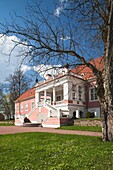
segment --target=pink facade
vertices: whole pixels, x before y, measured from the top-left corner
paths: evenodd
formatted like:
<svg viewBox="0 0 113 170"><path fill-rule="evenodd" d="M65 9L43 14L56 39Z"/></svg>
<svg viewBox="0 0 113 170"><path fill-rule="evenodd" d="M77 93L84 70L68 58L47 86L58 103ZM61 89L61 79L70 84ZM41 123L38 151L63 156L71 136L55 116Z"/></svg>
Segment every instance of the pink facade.
<svg viewBox="0 0 113 170"><path fill-rule="evenodd" d="M29 113L35 106L35 98L31 98L33 99L24 100L26 101L21 101L17 103L15 103L16 108L15 109L15 113L18 114L24 115Z"/></svg>

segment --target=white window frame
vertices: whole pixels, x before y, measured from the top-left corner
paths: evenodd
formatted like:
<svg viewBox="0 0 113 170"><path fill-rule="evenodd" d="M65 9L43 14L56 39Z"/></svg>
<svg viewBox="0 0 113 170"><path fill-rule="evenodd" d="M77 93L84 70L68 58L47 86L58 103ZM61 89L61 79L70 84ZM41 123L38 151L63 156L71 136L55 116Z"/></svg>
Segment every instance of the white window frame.
<svg viewBox="0 0 113 170"><path fill-rule="evenodd" d="M72 84L72 100L77 100L77 85L76 84Z"/></svg>
<svg viewBox="0 0 113 170"><path fill-rule="evenodd" d="M28 103L26 103L25 106L25 111L28 111Z"/></svg>
<svg viewBox="0 0 113 170"><path fill-rule="evenodd" d="M81 102L83 99L83 87L82 86L78 86L78 98Z"/></svg>
<svg viewBox="0 0 113 170"><path fill-rule="evenodd" d="M89 88L89 100L90 102L98 101L98 96L96 95L96 91L92 93L91 90L95 90L95 87L91 87ZM93 95L94 99L92 99L91 94ZM97 96L95 97L95 95ZM97 98L96 98L97 97Z"/></svg>

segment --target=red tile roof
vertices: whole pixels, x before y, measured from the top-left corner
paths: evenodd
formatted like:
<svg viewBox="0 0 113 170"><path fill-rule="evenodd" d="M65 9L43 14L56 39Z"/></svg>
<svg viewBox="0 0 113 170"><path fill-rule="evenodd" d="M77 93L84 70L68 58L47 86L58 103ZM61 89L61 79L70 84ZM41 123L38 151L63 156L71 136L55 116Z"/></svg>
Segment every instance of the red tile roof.
<svg viewBox="0 0 113 170"><path fill-rule="evenodd" d="M32 88L28 90L24 93L21 95L20 96L15 102L15 103L20 101L27 100L33 98L35 98L35 87Z"/></svg>
<svg viewBox="0 0 113 170"><path fill-rule="evenodd" d="M90 78L93 78L94 76L94 75L91 69L88 67L84 65L79 66L77 67L72 69L73 74L74 73L82 76L84 80L86 80ZM100 57L95 59L90 61L91 64L95 66L98 70L102 71L104 65L104 61L103 57Z"/></svg>

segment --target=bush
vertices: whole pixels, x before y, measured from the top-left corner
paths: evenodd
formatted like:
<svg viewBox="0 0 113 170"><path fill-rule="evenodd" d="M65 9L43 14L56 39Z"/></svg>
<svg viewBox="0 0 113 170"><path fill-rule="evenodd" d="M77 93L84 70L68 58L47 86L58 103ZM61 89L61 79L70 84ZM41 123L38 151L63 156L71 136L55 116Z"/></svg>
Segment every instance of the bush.
<svg viewBox="0 0 113 170"><path fill-rule="evenodd" d="M94 118L95 116L94 112L90 113L92 112L87 112L86 114L86 118Z"/></svg>

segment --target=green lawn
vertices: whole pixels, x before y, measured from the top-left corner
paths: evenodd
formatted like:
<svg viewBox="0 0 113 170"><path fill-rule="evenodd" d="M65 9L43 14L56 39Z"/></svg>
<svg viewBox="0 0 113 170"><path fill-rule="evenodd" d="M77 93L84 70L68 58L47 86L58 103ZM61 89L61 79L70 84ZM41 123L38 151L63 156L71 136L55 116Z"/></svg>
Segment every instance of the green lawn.
<svg viewBox="0 0 113 170"><path fill-rule="evenodd" d="M0 170L112 170L113 168L113 143L111 142L101 142L101 138L97 137L94 137L71 135L52 134L46 133L20 133L22 134L5 135L1 135L0 138Z"/></svg>
<svg viewBox="0 0 113 170"><path fill-rule="evenodd" d="M102 128L97 126L78 126L72 125L74 126L62 126L58 129L70 130L74 130L87 131L98 132L102 132Z"/></svg>
<svg viewBox="0 0 113 170"><path fill-rule="evenodd" d="M14 126L14 124L6 123L0 123L0 126Z"/></svg>
<svg viewBox="0 0 113 170"><path fill-rule="evenodd" d="M0 126L14 126L14 120L3 120L5 121L0 121Z"/></svg>

